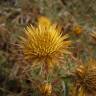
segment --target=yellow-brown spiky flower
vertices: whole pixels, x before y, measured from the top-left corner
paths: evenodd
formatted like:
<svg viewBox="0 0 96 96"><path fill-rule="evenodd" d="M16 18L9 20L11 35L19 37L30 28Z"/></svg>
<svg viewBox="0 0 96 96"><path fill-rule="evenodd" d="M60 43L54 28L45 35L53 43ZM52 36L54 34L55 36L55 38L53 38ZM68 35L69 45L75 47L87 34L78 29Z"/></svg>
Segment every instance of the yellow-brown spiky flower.
<svg viewBox="0 0 96 96"><path fill-rule="evenodd" d="M83 31L82 27L78 25L73 28L73 33L76 35L80 35Z"/></svg>
<svg viewBox="0 0 96 96"><path fill-rule="evenodd" d="M76 80L75 85L76 83L76 85L79 89L79 94L83 94L79 96L87 96L87 94L92 93L90 94L96 94L96 60L94 60L90 59L88 63L89 64L81 65L77 68L75 72ZM93 96L95 95L91 95Z"/></svg>
<svg viewBox="0 0 96 96"><path fill-rule="evenodd" d="M31 25L26 27L28 28L25 29L25 37L21 37L20 46L22 48L25 58L25 59L30 60L31 60L32 64L32 66L38 66L38 64L43 66L48 69L53 67L53 65L58 65L59 63L59 61L63 60L64 54L68 54L71 53L67 50L69 46L71 43L71 41L67 39L70 37L67 35L62 36L62 34L60 32L60 28L58 28L56 24L52 24L52 23L49 19L44 17L40 17L38 20L37 26L35 27Z"/></svg>

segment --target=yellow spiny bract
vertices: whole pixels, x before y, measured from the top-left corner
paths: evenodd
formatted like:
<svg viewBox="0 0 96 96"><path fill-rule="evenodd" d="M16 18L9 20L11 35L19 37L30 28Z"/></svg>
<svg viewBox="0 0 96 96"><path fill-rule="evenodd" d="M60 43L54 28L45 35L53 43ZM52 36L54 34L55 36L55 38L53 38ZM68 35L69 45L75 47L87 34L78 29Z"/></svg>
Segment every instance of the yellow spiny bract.
<svg viewBox="0 0 96 96"><path fill-rule="evenodd" d="M94 60L90 59L88 63L89 64L81 65L77 68L75 73L76 77L76 83L74 84L76 84L83 90L83 94L84 94L86 95L81 95L84 96L88 96L86 94L87 94L91 93L92 94L96 94L96 60Z"/></svg>
<svg viewBox="0 0 96 96"><path fill-rule="evenodd" d="M58 31L60 31L60 27L59 29L56 24L52 24L50 20L46 18L42 18L44 17L38 19L38 22L36 27L32 26L33 25L27 26L27 28L25 30L25 37L21 37L20 46L22 48L25 58L25 59L30 60L33 62L35 61L36 62L32 65L44 64L42 65L49 67L47 68L52 68L54 64L58 65L59 63L59 61L63 60L64 54L69 54L71 53L67 50L70 45L71 45L71 41L67 39L70 37L67 35L62 36L62 34Z"/></svg>

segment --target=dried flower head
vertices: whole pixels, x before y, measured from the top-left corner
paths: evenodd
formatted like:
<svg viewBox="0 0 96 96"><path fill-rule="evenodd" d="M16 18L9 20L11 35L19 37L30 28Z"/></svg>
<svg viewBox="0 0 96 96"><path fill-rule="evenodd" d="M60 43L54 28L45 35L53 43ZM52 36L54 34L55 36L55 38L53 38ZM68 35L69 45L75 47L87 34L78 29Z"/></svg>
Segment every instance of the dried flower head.
<svg viewBox="0 0 96 96"><path fill-rule="evenodd" d="M41 85L39 89L40 89L41 94L44 96L50 96L52 93L52 85L49 83L45 83Z"/></svg>
<svg viewBox="0 0 96 96"><path fill-rule="evenodd" d="M83 94L88 94L89 93L94 94L95 93L96 95L96 61L91 59L90 59L88 63L89 64L81 65L77 68L75 72L76 80L76 85L80 86L78 87L81 88L83 91L82 90Z"/></svg>
<svg viewBox="0 0 96 96"><path fill-rule="evenodd" d="M39 18L38 23L36 27L32 26L33 25L27 26L27 28L25 30L25 37L21 37L20 46L22 48L25 58L26 59L30 61L31 59L32 65L33 66L38 66L38 64L41 65L45 66L43 67L49 69L53 67L53 65L58 65L60 60L61 61L62 61L64 56L64 54L69 54L71 53L67 50L71 43L71 41L67 39L70 37L67 35L62 36L62 34L58 31L60 31L60 27L59 30L56 24L52 24L50 20L44 17L40 17L42 18Z"/></svg>

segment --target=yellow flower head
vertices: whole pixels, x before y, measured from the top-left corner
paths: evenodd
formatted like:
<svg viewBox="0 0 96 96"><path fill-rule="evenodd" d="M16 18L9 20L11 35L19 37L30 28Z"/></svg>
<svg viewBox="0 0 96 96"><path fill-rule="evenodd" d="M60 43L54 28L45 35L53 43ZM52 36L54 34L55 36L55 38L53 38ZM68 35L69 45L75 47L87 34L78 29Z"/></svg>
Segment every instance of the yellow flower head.
<svg viewBox="0 0 96 96"><path fill-rule="evenodd" d="M49 83L45 83L41 85L40 88L40 92L41 92L43 96L51 96L52 90L52 85Z"/></svg>
<svg viewBox="0 0 96 96"><path fill-rule="evenodd" d="M89 64L81 65L77 68L75 73L76 77L76 83L75 84L79 85L79 87L83 90L84 94L88 94L89 93L94 94L95 93L96 95L96 60L94 60L90 59L88 63Z"/></svg>
<svg viewBox="0 0 96 96"><path fill-rule="evenodd" d="M78 25L74 27L73 30L74 34L79 35L84 31L82 30L81 26Z"/></svg>
<svg viewBox="0 0 96 96"><path fill-rule="evenodd" d="M52 68L54 64L59 64L59 61L63 60L64 54L68 54L71 53L67 50L69 46L71 43L72 42L68 40L69 36L67 35L62 36L62 35L59 31L61 30L59 29L58 29L56 24L52 24L50 20L46 18L42 18L44 17L40 18L39 19L36 27L32 26L33 25L27 26L27 28L25 30L25 37L21 37L20 45L23 51L25 58L25 59L30 60L33 62L36 62L32 65L36 65L40 64L41 66L41 64L49 68L51 67Z"/></svg>
<svg viewBox="0 0 96 96"><path fill-rule="evenodd" d="M45 17L42 16L38 18L38 22L42 27L44 26L48 27L46 26L51 26L51 21Z"/></svg>

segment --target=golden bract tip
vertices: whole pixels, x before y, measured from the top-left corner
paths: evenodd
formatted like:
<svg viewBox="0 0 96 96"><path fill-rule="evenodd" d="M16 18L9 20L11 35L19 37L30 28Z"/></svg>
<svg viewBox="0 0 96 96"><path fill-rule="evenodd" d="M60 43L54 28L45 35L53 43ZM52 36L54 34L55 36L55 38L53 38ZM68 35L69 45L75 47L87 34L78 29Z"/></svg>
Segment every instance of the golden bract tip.
<svg viewBox="0 0 96 96"><path fill-rule="evenodd" d="M80 88L83 88L83 90L86 94L90 92L92 94L94 94L95 93L96 95L96 60L90 59L89 59L88 63L83 65L79 65L81 66L77 68L75 72L76 80L75 84L79 85Z"/></svg>
<svg viewBox="0 0 96 96"><path fill-rule="evenodd" d="M26 59L33 62L35 61L36 62L32 65L34 66L38 66L38 64L42 65L48 68L52 68L54 64L55 65L57 65L61 62L58 61L64 60L64 54L70 54L70 51L69 53L68 49L71 44L71 42L69 39L68 41L69 37L68 35L61 36L63 35L59 32L61 30L54 24L50 24L52 25L48 24L52 22L48 19L41 17L38 22L36 27L35 27L31 25L26 27L25 32L25 36L21 37L20 46L22 49L25 59Z"/></svg>

